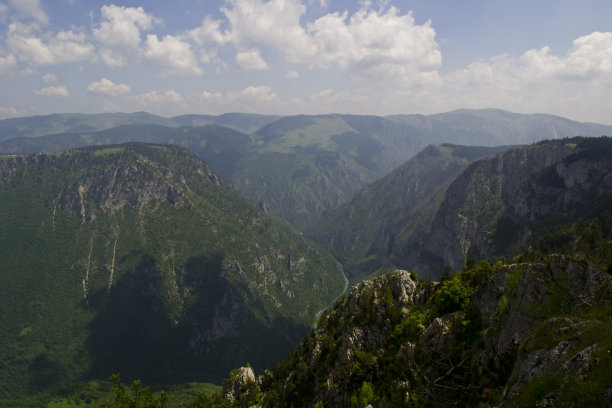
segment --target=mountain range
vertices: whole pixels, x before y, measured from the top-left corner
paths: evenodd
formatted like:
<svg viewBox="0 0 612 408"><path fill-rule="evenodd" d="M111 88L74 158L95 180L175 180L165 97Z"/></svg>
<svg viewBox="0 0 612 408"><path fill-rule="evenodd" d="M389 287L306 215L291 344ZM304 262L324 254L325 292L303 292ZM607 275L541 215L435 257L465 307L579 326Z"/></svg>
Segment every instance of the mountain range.
<svg viewBox="0 0 612 408"><path fill-rule="evenodd" d="M0 351L0 402L15 406L41 406L37 395L52 395L70 384L103 379L118 371L128 381L138 378L156 385L205 381L220 382L231 369L250 363L261 376L248 367L232 371L218 394L202 394L186 406L194 408L217 406L420 406L498 404L509 406L571 404L574 399L601 407L606 384L612 384L612 362L609 357L610 275L612 268L612 140L607 137L564 137L612 130L606 126L578 123L546 115L520 115L494 110L463 110L432 116L409 115L386 117L341 115L280 117L236 114L213 117L194 115L166 119L146 114L62 115L1 121L0 125L18 137L2 137L0 163ZM117 407L131 398L117 384ZM45 127L66 132L42 135Z"/></svg>
<svg viewBox="0 0 612 408"><path fill-rule="evenodd" d="M444 197L433 216L422 218L426 226L419 225L410 237L418 237L423 229L426 244L421 250L436 253L441 265L450 265L432 281L433 266L404 251L406 262L416 262L416 271L397 270L358 283L321 317L315 330L275 368L257 377L249 366L232 371L219 393L197 397L189 408L254 406L267 407L437 407L441 406L480 407L504 406L609 407L612 378L611 336L612 296L612 154L612 139L579 137L508 149L468 165L448 186ZM416 163L432 163L426 159L433 155L452 166L449 157L455 149L465 154L464 147L432 146L403 168L372 186L373 191L388 187L385 197L410 190L423 175ZM365 191L335 215L353 211L358 220L369 204L374 216L390 216L380 210L381 202L362 199L370 194ZM434 187L446 184L437 176L429 180ZM401 217L388 223L402 230Z"/></svg>
<svg viewBox="0 0 612 408"><path fill-rule="evenodd" d="M326 212L305 232L325 247L343 264L347 275L354 282L370 276L379 269L387 267L391 259L391 252L399 243L408 239L416 229L432 219L444 198L446 190L452 181L472 162L507 150L511 146L489 147L478 147L445 144L429 146L392 172L359 191L350 202Z"/></svg>
<svg viewBox="0 0 612 408"><path fill-rule="evenodd" d="M352 201L324 214L307 233L332 252L344 265L347 275L354 281L382 270L397 267L416 269L422 274L438 279L445 267L460 268L470 259L491 259L512 254L533 238L555 225L591 217L611 208L612 188L611 143L609 138L577 138L547 141L524 147L513 148L505 147L491 148L445 145L432 145L386 176L357 193Z"/></svg>
<svg viewBox="0 0 612 408"><path fill-rule="evenodd" d="M217 169L247 197L264 205L266 209L303 231L324 212L348 202L357 191L395 169L430 144L450 143L460 145L490 146L526 144L545 139L612 134L612 126L573 122L564 118L548 115L525 115L490 109L480 110L463 110L433 115L399 115L386 117L349 115L303 115L283 117L237 114L228 114L219 116L187 115L168 119L144 113L84 115L69 114L0 120L0 153L31 153L59 151L82 146L130 142L172 143L185 147Z"/></svg>

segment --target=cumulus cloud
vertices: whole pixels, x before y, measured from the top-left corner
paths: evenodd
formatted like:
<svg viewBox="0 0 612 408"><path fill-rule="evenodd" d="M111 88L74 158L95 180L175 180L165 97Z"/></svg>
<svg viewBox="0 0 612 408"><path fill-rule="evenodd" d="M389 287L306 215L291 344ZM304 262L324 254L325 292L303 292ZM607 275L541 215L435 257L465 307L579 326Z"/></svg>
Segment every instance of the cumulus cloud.
<svg viewBox="0 0 612 408"><path fill-rule="evenodd" d="M0 116L6 117L10 116L14 116L17 115L17 111L16 109L12 107L8 107L0 106Z"/></svg>
<svg viewBox="0 0 612 408"><path fill-rule="evenodd" d="M175 36L167 35L160 41L157 36L152 34L147 36L145 46L142 52L142 58L145 63L159 65L166 68L166 74L187 75L201 75L203 72L199 66L196 58L191 49L191 45L187 42Z"/></svg>
<svg viewBox="0 0 612 408"><path fill-rule="evenodd" d="M544 47L538 50L530 50L524 53L520 58L522 74L528 78L548 78L578 80L590 80L599 78L603 75L608 76L612 73L612 32L596 32L580 37L573 41L571 48L565 57L550 55L550 47Z"/></svg>
<svg viewBox="0 0 612 408"><path fill-rule="evenodd" d="M285 77L285 78L290 79L295 79L299 78L299 75L297 71L295 70L290 70L286 72Z"/></svg>
<svg viewBox="0 0 612 408"><path fill-rule="evenodd" d="M197 44L202 45L208 43L214 43L222 45L226 44L231 39L222 33L221 27L222 23L220 20L213 20L211 16L206 16L199 27L194 28L187 33Z"/></svg>
<svg viewBox="0 0 612 408"><path fill-rule="evenodd" d="M8 7L6 4L2 3L0 3L0 21L3 22L4 22L8 13Z"/></svg>
<svg viewBox="0 0 612 408"><path fill-rule="evenodd" d="M228 6L221 9L225 17L224 21L207 17L199 28L191 31L192 37L200 43L213 42L220 45L231 43L240 48L254 45L271 47L281 52L288 62L304 64L312 68L323 68L335 65L356 76L374 78L400 77L412 83L417 82L428 83L439 81L436 71L441 64L441 53L435 38L435 31L429 22L417 26L411 13L401 14L398 8L383 6L376 11L365 3L356 13L329 13L305 25L300 22L306 11L305 5L300 0L230 0Z"/></svg>
<svg viewBox="0 0 612 408"><path fill-rule="evenodd" d="M69 93L67 89L64 85L60 85L56 86L51 86L39 89L34 90L33 92L37 95L45 96L60 97L68 97Z"/></svg>
<svg viewBox="0 0 612 408"><path fill-rule="evenodd" d="M141 42L141 31L149 30L159 21L150 14L146 13L142 7L135 8L122 6L106 5L101 8L101 20L97 27L93 29L94 36L101 45L99 56L103 63L110 67L115 68L120 67L125 65L129 57L137 53Z"/></svg>
<svg viewBox="0 0 612 408"><path fill-rule="evenodd" d="M4 56L0 56L0 75L7 75L11 73L13 71L17 64L16 58L11 54L9 54Z"/></svg>
<svg viewBox="0 0 612 408"><path fill-rule="evenodd" d="M156 91L152 91L132 97L131 100L148 109L150 109L159 112L161 108L163 112L165 105L175 109L184 109L186 102L182 95L178 92L174 90L169 90L164 93L159 93Z"/></svg>
<svg viewBox="0 0 612 408"><path fill-rule="evenodd" d="M305 30L300 24L300 18L305 14L306 8L299 0L230 0L227 7L220 8L225 17L225 21L214 20L210 17L205 18L201 26L191 31L192 36L200 43L213 42L222 45L229 43L240 45L260 44L274 47L286 53L289 58L297 58L299 53L304 52L312 55L316 51Z"/></svg>
<svg viewBox="0 0 612 408"><path fill-rule="evenodd" d="M255 49L250 49L252 50L242 51L237 53L236 58L236 64L240 70L244 71L263 70L268 70L269 67L265 60L261 56L259 50Z"/></svg>
<svg viewBox="0 0 612 408"><path fill-rule="evenodd" d="M31 18L38 22L47 25L49 20L47 15L42 8L40 4L40 0L8 0L9 3L15 10L20 17Z"/></svg>
<svg viewBox="0 0 612 408"><path fill-rule="evenodd" d="M574 40L571 48L565 56L552 55L549 47L525 51L519 58L514 58L508 55L503 55L493 58L489 61L476 61L464 69L455 71L447 75L445 80L449 86L460 88L471 87L494 87L498 89L514 90L519 93L525 91L534 86L546 86L557 87L566 85L570 86L577 82L584 84L602 81L612 81L612 32L604 33L596 32Z"/></svg>
<svg viewBox="0 0 612 408"><path fill-rule="evenodd" d="M20 60L35 66L40 65L50 65L69 62L75 62L89 60L94 56L94 47L86 41L85 34L81 32L69 31L60 31L56 33L48 32L39 32L36 27L16 22L10 24L6 40L9 50Z"/></svg>
<svg viewBox="0 0 612 408"><path fill-rule="evenodd" d="M53 74L48 73L48 74L43 75L42 79L45 84L52 84L57 83L59 82L57 76Z"/></svg>
<svg viewBox="0 0 612 408"><path fill-rule="evenodd" d="M274 113L283 112L287 104L268 86L250 86L241 90L222 92L211 92L205 91L196 94L184 95L174 90L164 92L152 91L137 95L126 97L125 102L131 106L137 104L147 111L167 116L192 112L219 114L231 111L262 113Z"/></svg>
<svg viewBox="0 0 612 408"><path fill-rule="evenodd" d="M130 87L124 84L116 84L110 80L106 78L102 78L101 80L91 83L87 86L87 90L92 93L105 95L112 96L116 96L128 94L130 91Z"/></svg>
<svg viewBox="0 0 612 408"><path fill-rule="evenodd" d="M269 86L250 86L239 91L229 91L224 93L218 92L213 93L204 91L190 99L192 106L196 106L201 111L217 114L229 111L236 111L260 113L264 113L281 112L284 107L283 101Z"/></svg>
<svg viewBox="0 0 612 408"><path fill-rule="evenodd" d="M594 33L575 39L566 55L553 55L549 47L527 50L517 58L509 55L502 55L486 61L475 61L467 67L447 74L444 78L444 86L439 94L445 97L438 101L439 105L458 107L482 107L493 106L511 110L519 110L525 112L548 112L570 117L587 117L594 121L606 117L605 111L610 103L608 93L601 91L612 86L612 33Z"/></svg>
<svg viewBox="0 0 612 408"><path fill-rule="evenodd" d="M314 66L327 66L335 62L342 68L359 76L378 78L390 77L400 77L410 82L421 81L428 83L437 79L436 71L441 66L441 53L435 38L435 32L429 21L423 25L415 25L411 12L401 16L397 8L391 7L384 12L363 8L349 18L346 12L342 14L336 13L325 15L308 26L318 50L317 54L309 59Z"/></svg>

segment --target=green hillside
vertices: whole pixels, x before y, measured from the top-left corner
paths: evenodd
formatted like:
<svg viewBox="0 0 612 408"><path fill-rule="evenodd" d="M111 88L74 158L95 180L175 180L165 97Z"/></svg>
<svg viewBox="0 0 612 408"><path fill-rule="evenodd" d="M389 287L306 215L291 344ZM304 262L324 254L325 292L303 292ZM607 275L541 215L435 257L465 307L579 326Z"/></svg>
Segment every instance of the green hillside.
<svg viewBox="0 0 612 408"><path fill-rule="evenodd" d="M430 144L444 144L488 146L526 144L545 139L554 139L578 135L599 136L612 133L612 127L589 123L580 123L549 115L525 115L490 109L478 110L461 110L433 115L400 115L385 117L362 115L303 115L283 117L234 113L217 116L203 115L185 115L167 119L145 114L63 115L10 119L0 122L0 153L27 153L59 151L76 147L133 141L176 144L187 148L223 174L246 196L265 205L266 209L302 230L306 230L323 213L350 201L356 192L400 166Z"/></svg>
<svg viewBox="0 0 612 408"><path fill-rule="evenodd" d="M496 147L481 147L444 144L429 146L398 168L379 180L366 186L356 194L350 202L325 213L307 230L307 234L331 251L334 256L343 264L347 275L355 282L370 276L390 261L390 252L397 238L407 240L415 229L433 217L451 181L472 162L480 158L496 154L509 148L508 146Z"/></svg>
<svg viewBox="0 0 612 408"><path fill-rule="evenodd" d="M201 394L189 407L198 408L257 406L268 407L437 407L441 406L480 407L609 407L612 379L612 215L605 212L596 217L553 226L515 252L511 258L494 263L470 260L459 272L447 269L439 282L417 277L419 272L398 270L357 284L320 318L318 325L288 357L275 365L274 369L256 378L247 366L233 371L216 394Z"/></svg>
<svg viewBox="0 0 612 408"><path fill-rule="evenodd" d="M264 368L283 356L306 333L316 314L341 292L345 281L334 259L300 237L283 223L269 217L257 206L233 191L226 182L203 162L180 147L133 144L80 149L56 154L4 156L0 158L0 331L0 399L28 395L81 379L106 379L112 372L121 372L125 379L139 378L156 384L219 379L231 368L249 361Z"/></svg>
<svg viewBox="0 0 612 408"><path fill-rule="evenodd" d="M494 157L475 162L457 177L448 188L444 199L434 217L406 240L401 240L391 251L397 265L418 269L422 273L435 277L439 276L445 266L458 268L470 259L491 259L501 256L506 256L523 247L526 243L560 224L573 223L598 216L612 209L612 141L609 137L591 138L575 138L540 142L536 144L506 151Z"/></svg>

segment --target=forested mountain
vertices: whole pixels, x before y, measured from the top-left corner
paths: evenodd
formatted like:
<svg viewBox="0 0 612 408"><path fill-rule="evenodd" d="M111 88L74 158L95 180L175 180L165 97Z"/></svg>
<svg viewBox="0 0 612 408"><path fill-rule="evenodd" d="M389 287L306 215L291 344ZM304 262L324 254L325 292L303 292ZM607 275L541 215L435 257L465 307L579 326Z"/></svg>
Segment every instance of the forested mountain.
<svg viewBox="0 0 612 408"><path fill-rule="evenodd" d="M510 264L482 262L471 265L441 283L415 279L415 275L399 270L358 284L320 320L318 329L307 336L302 344L272 370L257 378L248 367L233 371L220 392L214 396L201 395L189 408L242 407L438 407L445 406L468 407L607 407L609 403L609 387L612 380L612 357L609 352L612 342L612 276L594 268L584 259L556 255L529 263Z"/></svg>
<svg viewBox="0 0 612 408"><path fill-rule="evenodd" d="M399 242L407 240L417 227L428 222L435 214L445 194L447 186L473 161L507 150L510 146L490 147L479 147L445 144L429 146L395 170L379 180L365 187L355 195L350 202L324 213L306 232L329 250L344 266L346 274L355 282L360 280L359 275L369 276L390 261L391 249Z"/></svg>
<svg viewBox="0 0 612 408"><path fill-rule="evenodd" d="M437 278L445 266L459 268L469 259L490 259L512 253L531 239L545 232L555 225L574 222L597 216L605 211L612 211L612 139L608 138L578 138L541 142L534 145L513 149L489 159L483 159L471 165L454 180L447 190L445 198L432 221L423 225L405 242L395 246L391 251L396 263L417 269L421 272Z"/></svg>
<svg viewBox="0 0 612 408"><path fill-rule="evenodd" d="M316 240L331 251L344 265L347 275L355 282L386 268L399 267L418 270L422 274L438 278L445 267L460 268L469 259L490 259L511 254L530 240L556 225L593 217L612 209L612 138L576 138L547 141L524 147L482 148L450 145L430 146L393 172L359 192L351 202L323 215L308 232ZM493 158L481 158L504 150Z"/></svg>
<svg viewBox="0 0 612 408"><path fill-rule="evenodd" d="M0 399L22 397L77 379L104 378L117 371L125 377L165 383L199 380L218 380L232 368L248 361L263 368L283 357L307 332L316 315L342 292L345 283L342 271L332 257L305 240L285 223L270 218L255 204L239 195L209 166L184 149L172 146L132 144L78 149L58 154L0 156L0 341Z"/></svg>
<svg viewBox="0 0 612 408"><path fill-rule="evenodd" d="M404 163L428 145L447 143L486 146L532 143L539 140L580 135L599 136L612 133L612 126L575 122L549 115L524 115L495 110L460 110L431 116L405 115L385 117L349 115L306 115L282 117L240 114L229 114L217 116L188 115L167 119L145 114L119 115L53 115L46 117L11 119L0 122L0 152L9 153L52 152L80 146L134 141L177 144L186 147L220 171L248 197L263 204L271 212L283 218L303 231L324 212L350 201L356 192ZM46 130L46 136L39 136Z"/></svg>
<svg viewBox="0 0 612 408"><path fill-rule="evenodd" d="M232 371L221 392L211 396L201 395L189 408L254 406L269 407L379 407L500 406L609 407L612 378L612 196L612 138L585 138L577 137L510 149L472 163L449 185L444 199L431 222L419 227L413 238L424 231L430 255L416 259L395 245L392 262L422 261L413 272L398 270L354 285L319 321L318 325L288 357L257 378L248 366ZM442 273L422 260L432 260L437 252L440 262L453 261ZM441 278L436 282L425 276L428 272Z"/></svg>
<svg viewBox="0 0 612 408"><path fill-rule="evenodd" d="M229 370L250 362L259 374L279 360L307 334L315 318L346 289L346 279L335 255L347 268L354 283L387 270L410 269L358 284L323 317L301 346L257 380L248 370L233 371L221 395L199 397L190 407L224 406L401 406L411 403L417 406L498 404L511 406L588 401L600 404L604 387L612 381L609 355L612 185L612 141L608 137L556 139L518 147L488 145L532 142L546 136L611 131L595 124L578 124L561 118L486 110L389 117L340 115L277 117L235 114L220 117L188 116L168 119L173 123L132 123L94 131L77 130L91 118L79 117L72 132L35 136L36 126L19 128L26 136L2 141L0 148L11 155L0 156L0 260L0 400L18 399L79 380L103 379L119 371L126 380L137 378L155 384L221 380ZM278 214L329 248L334 256L305 239L299 231L267 213ZM235 121L245 132L215 124ZM67 126L63 116L52 117ZM15 154L24 151L53 153Z"/></svg>
<svg viewBox="0 0 612 408"><path fill-rule="evenodd" d="M169 127L218 125L249 133L259 129L269 123L277 120L280 116L268 115L261 115L238 113L229 113L217 116L192 114L166 118L144 112L134 113L69 114L55 114L16 118L0 120L0 141L16 138L36 137L54 134L67 133L87 133L114 128L118 126L133 125L159 125Z"/></svg>

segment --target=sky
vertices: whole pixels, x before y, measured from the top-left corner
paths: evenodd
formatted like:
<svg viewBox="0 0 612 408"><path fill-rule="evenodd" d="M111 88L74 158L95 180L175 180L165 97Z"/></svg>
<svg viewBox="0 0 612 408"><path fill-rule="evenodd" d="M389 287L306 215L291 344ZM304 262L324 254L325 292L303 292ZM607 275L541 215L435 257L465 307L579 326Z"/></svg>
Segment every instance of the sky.
<svg viewBox="0 0 612 408"><path fill-rule="evenodd" d="M386 115L395 114L431 114L462 108L498 108L520 113L550 113L575 120L612 124L612 0L385 0L359 1L335 0L161 0L135 1L59 0L0 0L0 118L71 112L89 113L145 111L167 117L183 114L217 114L239 112L285 115L339 113Z"/></svg>

